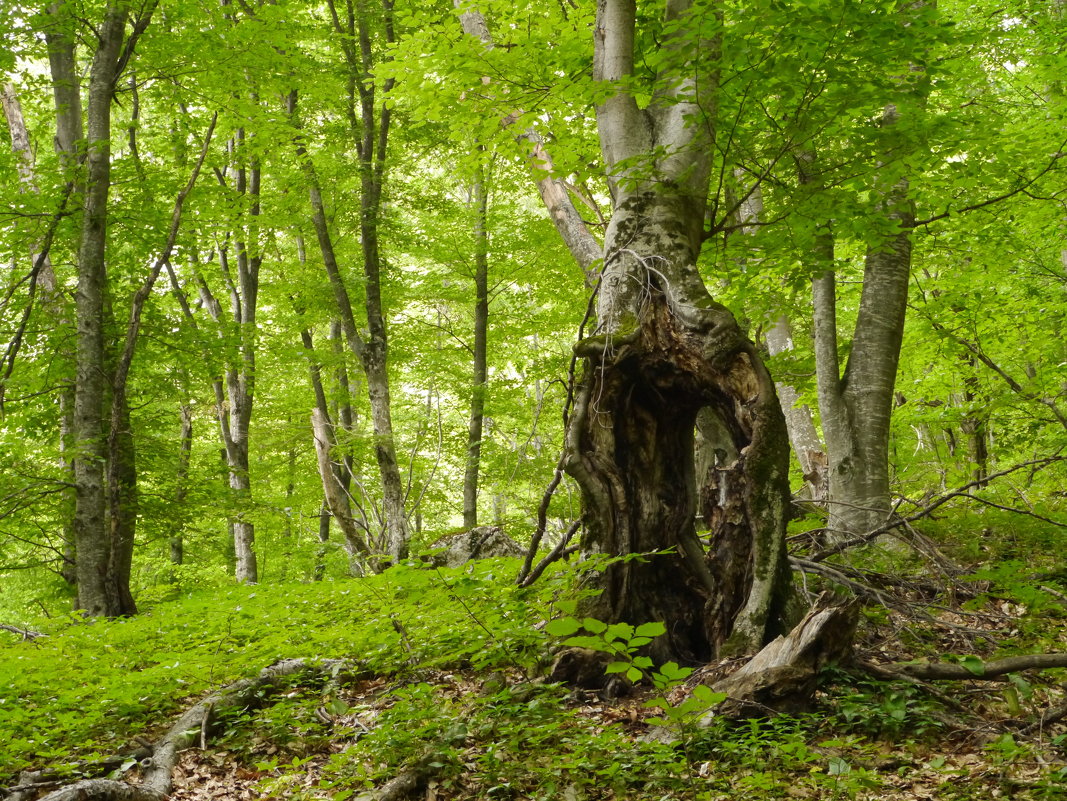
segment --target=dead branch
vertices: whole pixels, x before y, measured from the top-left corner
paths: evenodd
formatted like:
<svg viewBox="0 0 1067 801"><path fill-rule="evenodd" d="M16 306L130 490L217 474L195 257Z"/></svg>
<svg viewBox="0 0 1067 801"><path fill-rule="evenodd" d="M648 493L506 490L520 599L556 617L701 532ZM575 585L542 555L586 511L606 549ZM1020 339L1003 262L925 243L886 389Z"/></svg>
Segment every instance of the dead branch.
<svg viewBox="0 0 1067 801"><path fill-rule="evenodd" d="M86 779L56 790L44 796L40 801L165 801L172 787L172 772L180 751L204 742L204 731L211 716L221 709L251 707L261 703L263 698L278 687L280 679L307 672L333 677L353 666L345 660L324 660L316 662L302 659L287 659L265 668L255 677L239 680L208 695L181 715L165 734L151 745L151 754L140 761L141 781L138 785L107 779ZM14 798L32 798L36 791L28 791L31 785L39 790L42 783L24 780L20 786L9 790ZM143 751L128 756L143 757Z"/></svg>
<svg viewBox="0 0 1067 801"><path fill-rule="evenodd" d="M24 640L33 640L38 638L47 636L46 634L32 630L19 628L8 624L0 624L0 629L18 635Z"/></svg>
<svg viewBox="0 0 1067 801"><path fill-rule="evenodd" d="M880 666L885 670L892 673L928 680L994 680L1007 674L1030 670L1041 670L1067 667L1067 653L1045 653L1014 656L981 663L980 673L962 664L950 663L900 663Z"/></svg>
<svg viewBox="0 0 1067 801"><path fill-rule="evenodd" d="M984 486L992 480L1027 467L1043 467L1063 460L1067 457L1053 456L1024 462L985 477L970 482L954 490L943 494L917 512L905 518L892 520L865 534L850 538L826 548L811 556L810 561L820 562L838 553L856 546L868 544L883 534L901 526L914 522L930 515L938 508L954 498L963 497L974 499L969 490L974 488Z"/></svg>
<svg viewBox="0 0 1067 801"><path fill-rule="evenodd" d="M1020 733L1028 735L1033 734L1042 730L1046 727L1067 717L1067 705L1061 705L1057 707L1051 707L1043 711L1038 720L1024 726L1020 729Z"/></svg>

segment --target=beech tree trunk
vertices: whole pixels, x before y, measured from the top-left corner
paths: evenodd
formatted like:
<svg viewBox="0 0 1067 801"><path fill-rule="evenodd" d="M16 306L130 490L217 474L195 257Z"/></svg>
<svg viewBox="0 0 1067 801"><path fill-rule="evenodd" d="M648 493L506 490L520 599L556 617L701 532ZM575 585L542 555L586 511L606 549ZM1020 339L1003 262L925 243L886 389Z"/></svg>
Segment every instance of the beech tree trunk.
<svg viewBox="0 0 1067 801"><path fill-rule="evenodd" d="M378 231L386 162L386 152L392 112L388 102L377 103L376 83L372 76L374 65L369 9L363 4L346 3L342 16L333 0L328 0L333 28L338 37L348 73L348 120L359 157L361 183L360 206L360 229L367 336L358 334L350 297L330 244L330 258L321 247L345 336L351 350L359 358L366 376L377 462L381 481L384 535L387 554L394 562L407 557L410 534L406 510L406 493L397 458L391 411L386 314L381 291L383 265L380 253ZM321 194L313 168L302 142L298 141L298 154L311 185L313 216L320 246L329 241ZM386 45L394 41L392 2L384 1L380 20ZM390 77L382 86L382 94L387 96L394 82Z"/></svg>
<svg viewBox="0 0 1067 801"><path fill-rule="evenodd" d="M799 393L789 382L779 380L775 384L785 418L791 446L801 468L805 483L803 489L810 501L820 506L825 504L828 493L828 461L826 451L813 420L810 408L801 401ZM788 317L781 315L766 333L766 344L771 357L794 349Z"/></svg>
<svg viewBox="0 0 1067 801"><path fill-rule="evenodd" d="M598 6L594 72L597 80L615 84L617 90L596 109L600 138L615 202L604 246L604 269L598 301L598 332L575 345L586 366L567 438L565 467L581 487L584 510L583 552L618 557L645 555L611 563L589 579L602 593L583 602L583 613L608 621L666 621L667 634L652 646L657 657L699 662L721 653L755 650L782 631L792 594L784 540L788 500L788 442L784 419L769 374L728 310L711 298L695 265L703 242L718 76L706 67L686 76L668 70L659 76L651 104L642 110L625 87L633 75L636 8L631 0L601 0ZM703 409L716 457L704 476L694 478L694 427ZM696 536L694 520L699 502L713 534L708 552ZM683 18L693 10L688 1L667 3L668 19ZM706 42L709 65L717 62L718 40ZM662 48L676 46L668 36Z"/></svg>
<svg viewBox="0 0 1067 801"><path fill-rule="evenodd" d="M488 280L488 244L487 215L488 197L483 175L476 181L473 191L475 210L474 239L475 273L474 277L475 291L473 365L471 408L469 421L467 455L463 489L463 523L465 528L472 529L478 525L478 510L479 478L485 402L487 386Z"/></svg>
<svg viewBox="0 0 1067 801"><path fill-rule="evenodd" d="M128 581L128 565L119 564L125 557L124 549L114 554L107 519L107 489L104 476L107 460L106 425L107 377L104 326L107 285L105 253L107 236L110 165L111 109L128 12L125 2L109 2L97 32L98 40L90 73L87 136L87 166L80 245L78 252L78 285L76 295L77 347L74 410L74 479L76 496L73 526L77 554L78 604L89 616L115 616L134 613L128 587L117 586L124 575Z"/></svg>
<svg viewBox="0 0 1067 801"><path fill-rule="evenodd" d="M911 266L911 226L914 218L906 179L880 189L886 221L897 231L870 248L866 256L861 298L850 355L843 374L840 370L837 343L836 298L832 232L827 227L816 240L815 257L826 270L813 282L816 364L820 413L829 459L829 520L827 526L831 540L866 533L883 524L890 513L889 440L894 386L902 342ZM894 125L899 115L895 107L887 107L882 125Z"/></svg>

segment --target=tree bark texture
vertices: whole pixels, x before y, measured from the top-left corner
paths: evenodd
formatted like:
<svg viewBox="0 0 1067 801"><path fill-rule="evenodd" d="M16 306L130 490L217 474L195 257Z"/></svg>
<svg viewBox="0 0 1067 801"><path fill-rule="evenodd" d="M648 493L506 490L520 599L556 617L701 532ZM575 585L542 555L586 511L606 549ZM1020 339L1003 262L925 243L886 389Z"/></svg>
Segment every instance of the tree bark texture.
<svg viewBox="0 0 1067 801"><path fill-rule="evenodd" d="M105 487L107 370L104 337L105 297L107 290L105 253L107 234L110 163L111 109L128 11L123 2L109 2L98 30L98 42L90 72L87 136L87 168L81 234L78 256L78 283L76 295L77 350L74 413L74 478L76 496L73 528L76 542L79 605L90 616L116 616L136 611L121 604L128 594L117 587L107 520L107 492Z"/></svg>
<svg viewBox="0 0 1067 801"><path fill-rule="evenodd" d="M897 232L870 246L866 255L861 298L849 359L842 374L837 351L836 282L833 270L833 237L828 228L819 234L815 245L816 258L826 270L813 281L816 363L820 411L829 459L829 530L831 539L870 532L884 523L890 513L889 442L893 394L903 335L911 265L911 227L914 217L905 179L880 189L885 218ZM895 107L888 107L881 124L894 125L898 116Z"/></svg>
<svg viewBox="0 0 1067 801"><path fill-rule="evenodd" d="M567 438L565 467L582 488L585 552L619 557L589 579L603 592L585 602L583 613L608 621L666 621L667 634L652 646L657 657L702 662L721 652L755 650L781 631L791 589L784 539L788 497L788 439L772 379L729 311L711 298L697 270L709 183L717 75L663 74L653 104L642 110L623 86L633 71L636 7L626 0L600 0L595 37L595 77L618 87L596 110L601 143L616 203L606 236L603 280L598 298L598 331L575 346L586 366ZM721 452L704 476L694 478L694 427L702 409ZM708 552L696 536L694 521L699 501L713 533ZM688 3L668 3L669 18L693 13ZM715 63L718 41L708 41L709 61Z"/></svg>

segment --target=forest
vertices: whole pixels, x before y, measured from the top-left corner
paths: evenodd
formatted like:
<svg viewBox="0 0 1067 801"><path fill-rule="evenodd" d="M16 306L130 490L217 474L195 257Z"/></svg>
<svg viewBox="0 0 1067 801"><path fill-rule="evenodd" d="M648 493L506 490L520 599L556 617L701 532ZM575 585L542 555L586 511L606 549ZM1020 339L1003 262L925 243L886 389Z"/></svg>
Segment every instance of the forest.
<svg viewBox="0 0 1067 801"><path fill-rule="evenodd" d="M1067 177L1067 2L1060 0L260 0L1 0L0 14L0 797L14 801L218 799L944 799L1067 798Z"/></svg>

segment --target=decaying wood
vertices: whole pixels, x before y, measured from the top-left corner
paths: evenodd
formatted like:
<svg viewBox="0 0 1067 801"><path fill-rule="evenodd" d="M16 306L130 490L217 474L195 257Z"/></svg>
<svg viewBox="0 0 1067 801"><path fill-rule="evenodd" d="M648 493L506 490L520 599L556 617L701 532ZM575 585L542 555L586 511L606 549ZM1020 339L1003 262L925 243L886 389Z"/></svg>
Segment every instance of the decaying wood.
<svg viewBox="0 0 1067 801"><path fill-rule="evenodd" d="M203 743L205 727L210 725L209 719L217 710L232 707L250 707L256 705L271 690L276 689L279 679L307 672L331 676L353 669L352 663L345 660L331 660L313 661L301 659L290 659L280 661L262 670L257 676L237 681L210 694L186 711L163 736L152 744L150 755L146 757L143 750L127 755L122 759L136 758L140 760L140 784L104 779L85 779L53 791L42 797L40 801L165 801L172 787L172 773L179 751ZM18 788L10 788L10 798L33 799L41 790L54 783L54 776L39 783L25 777Z"/></svg>
<svg viewBox="0 0 1067 801"><path fill-rule="evenodd" d="M855 629L858 618L858 606L854 603L826 606L828 595L823 594L813 609L787 635L779 637L766 646L738 671L714 684L713 690L728 694L728 700L704 717L701 724L708 725L713 717L721 714L744 715L756 710L763 715L768 709L776 711L794 711L808 707L813 697L819 672L829 664L845 661L850 657Z"/></svg>

